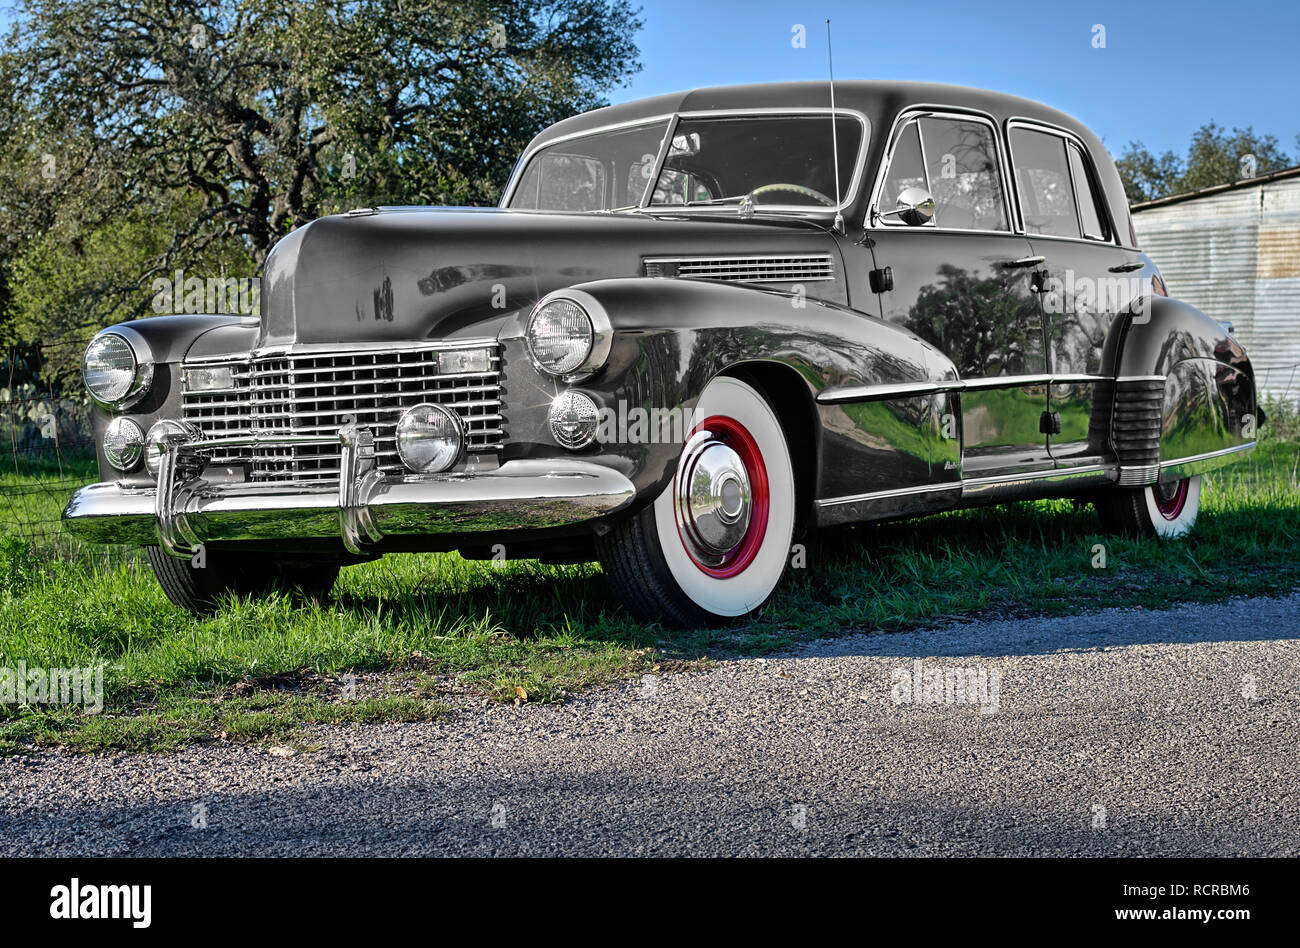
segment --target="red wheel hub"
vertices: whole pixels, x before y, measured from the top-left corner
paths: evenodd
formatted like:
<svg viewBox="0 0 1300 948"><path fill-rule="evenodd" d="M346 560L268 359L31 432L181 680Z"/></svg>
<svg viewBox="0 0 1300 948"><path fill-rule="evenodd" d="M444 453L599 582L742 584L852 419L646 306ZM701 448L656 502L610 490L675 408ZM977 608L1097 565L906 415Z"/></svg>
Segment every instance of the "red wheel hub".
<svg viewBox="0 0 1300 948"><path fill-rule="evenodd" d="M723 579L741 574L754 560L762 546L769 517L769 483L762 453L752 434L739 421L724 415L713 415L696 425L686 439L674 484L674 503L679 539L692 562L708 576Z"/></svg>
<svg viewBox="0 0 1300 948"><path fill-rule="evenodd" d="M1190 479L1185 478L1175 483L1166 485L1158 484L1152 488L1157 509L1165 520L1174 521L1182 514L1188 498Z"/></svg>

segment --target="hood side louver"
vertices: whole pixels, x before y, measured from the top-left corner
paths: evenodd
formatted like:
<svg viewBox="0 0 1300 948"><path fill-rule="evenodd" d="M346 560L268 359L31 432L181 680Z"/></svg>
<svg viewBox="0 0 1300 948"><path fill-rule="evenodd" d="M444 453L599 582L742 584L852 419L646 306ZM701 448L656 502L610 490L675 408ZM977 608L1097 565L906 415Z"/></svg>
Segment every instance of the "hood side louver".
<svg viewBox="0 0 1300 948"><path fill-rule="evenodd" d="M831 255L827 253L816 254L677 257L648 257L643 259L644 274L649 277L688 278L750 283L811 282L833 280L835 276Z"/></svg>

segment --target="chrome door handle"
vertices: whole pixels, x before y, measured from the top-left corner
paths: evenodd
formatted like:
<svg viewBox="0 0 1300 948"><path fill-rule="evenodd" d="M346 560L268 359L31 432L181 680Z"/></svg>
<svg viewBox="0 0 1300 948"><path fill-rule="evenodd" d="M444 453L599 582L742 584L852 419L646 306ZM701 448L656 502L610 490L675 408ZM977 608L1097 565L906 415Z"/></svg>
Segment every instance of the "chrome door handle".
<svg viewBox="0 0 1300 948"><path fill-rule="evenodd" d="M1136 271L1144 268L1145 264L1141 261L1134 261L1112 266L1108 268L1109 272L1116 273L1122 273Z"/></svg>
<svg viewBox="0 0 1300 948"><path fill-rule="evenodd" d="M1037 266L1045 261L1045 257L1041 256L1028 256L1013 260L1002 262L1001 266L1005 268L1025 268Z"/></svg>

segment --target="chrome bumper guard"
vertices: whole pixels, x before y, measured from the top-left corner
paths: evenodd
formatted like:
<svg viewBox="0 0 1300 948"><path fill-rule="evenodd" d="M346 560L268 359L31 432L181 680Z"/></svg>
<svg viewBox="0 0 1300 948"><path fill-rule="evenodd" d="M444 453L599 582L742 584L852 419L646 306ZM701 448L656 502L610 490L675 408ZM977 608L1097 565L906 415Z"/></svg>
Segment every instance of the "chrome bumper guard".
<svg viewBox="0 0 1300 948"><path fill-rule="evenodd" d="M386 536L512 531L567 526L615 512L632 501L636 490L626 476L605 466L577 459L513 460L490 472L431 475L386 475L376 468L373 433L367 429L348 424L332 438L281 436L192 441L180 435L164 445L155 488L133 488L110 482L92 484L77 491L62 514L68 529L89 541L112 543L157 544L174 556L190 557L204 542L339 538L351 553L363 554ZM204 451L217 446L342 443L339 487L285 483L229 483L205 480L201 475L207 463Z"/></svg>

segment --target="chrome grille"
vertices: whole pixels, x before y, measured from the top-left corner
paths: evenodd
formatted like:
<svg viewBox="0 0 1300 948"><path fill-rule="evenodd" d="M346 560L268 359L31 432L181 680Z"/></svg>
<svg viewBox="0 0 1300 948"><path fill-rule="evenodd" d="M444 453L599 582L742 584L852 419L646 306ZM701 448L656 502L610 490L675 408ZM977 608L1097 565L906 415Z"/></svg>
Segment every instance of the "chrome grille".
<svg viewBox="0 0 1300 948"><path fill-rule="evenodd" d="M442 347L410 349L363 349L347 352L304 352L225 362L204 361L201 366L232 369L232 387L216 391L182 391L183 417L210 439L251 437L257 435L332 435L349 420L373 430L379 468L392 474L404 471L396 452L395 425L403 410L425 401L454 409L465 424L468 453L481 454L500 450L504 433L501 410L499 348L493 341L472 348L489 352L488 371L440 371L440 355L467 351ZM305 481L338 480L341 447L337 444L233 446L210 451L211 463L219 465L248 465L248 477L255 481Z"/></svg>
<svg viewBox="0 0 1300 948"><path fill-rule="evenodd" d="M834 267L829 252L804 255L779 255L711 257L668 257L646 258L643 262L645 274L651 277L676 277L752 283L783 282L814 282L834 279Z"/></svg>

